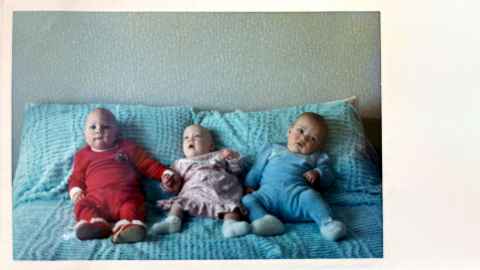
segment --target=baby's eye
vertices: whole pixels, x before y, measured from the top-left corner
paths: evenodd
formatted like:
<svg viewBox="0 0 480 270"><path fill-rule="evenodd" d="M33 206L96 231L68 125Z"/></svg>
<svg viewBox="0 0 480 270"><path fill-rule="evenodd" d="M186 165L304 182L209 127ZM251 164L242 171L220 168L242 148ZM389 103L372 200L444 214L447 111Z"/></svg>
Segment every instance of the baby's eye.
<svg viewBox="0 0 480 270"><path fill-rule="evenodd" d="M108 125L106 125L101 127L104 129L110 129L110 126Z"/></svg>
<svg viewBox="0 0 480 270"><path fill-rule="evenodd" d="M314 143L316 143L317 142L317 138L313 137L311 137L310 140Z"/></svg>
<svg viewBox="0 0 480 270"><path fill-rule="evenodd" d="M95 130L96 129L96 125L90 125L89 127L90 129Z"/></svg>
<svg viewBox="0 0 480 270"><path fill-rule="evenodd" d="M304 133L304 129L302 128L298 128L297 131L302 134Z"/></svg>

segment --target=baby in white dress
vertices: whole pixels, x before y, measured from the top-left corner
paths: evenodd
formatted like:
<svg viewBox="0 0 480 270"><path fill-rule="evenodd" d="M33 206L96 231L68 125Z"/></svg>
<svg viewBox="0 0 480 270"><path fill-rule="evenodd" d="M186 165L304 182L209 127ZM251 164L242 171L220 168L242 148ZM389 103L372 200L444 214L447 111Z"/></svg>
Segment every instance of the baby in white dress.
<svg viewBox="0 0 480 270"><path fill-rule="evenodd" d="M250 233L250 224L241 220L245 211L241 203L243 189L239 180L235 175L241 173L239 154L229 149L214 151L213 139L208 129L198 125L191 125L184 130L183 139L183 149L185 157L174 162L172 168L182 179L178 177L172 177L163 185L167 191L174 192L180 191L176 196L170 199L158 201L158 206L165 210L169 210L168 217L162 221L154 224L152 228L154 233L173 233L181 230L183 212L187 212L191 215L224 219L222 231L224 237L236 237Z"/></svg>

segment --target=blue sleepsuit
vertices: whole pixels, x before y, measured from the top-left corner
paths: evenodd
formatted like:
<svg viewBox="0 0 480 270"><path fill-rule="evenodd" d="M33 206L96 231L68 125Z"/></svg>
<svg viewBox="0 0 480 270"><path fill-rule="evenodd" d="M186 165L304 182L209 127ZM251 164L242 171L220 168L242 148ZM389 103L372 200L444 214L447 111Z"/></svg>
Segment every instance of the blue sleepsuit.
<svg viewBox="0 0 480 270"><path fill-rule="evenodd" d="M258 190L243 197L242 202L248 210L250 219L252 222L268 214L272 214L286 221L315 221L320 226L332 220L329 206L323 199L320 193L313 189L302 175L306 172L314 168L321 175L317 182L320 187L326 187L331 185L335 177L333 171L330 167L329 163L329 159L326 153L317 152L310 155L304 155L290 152L286 146L274 144L266 147L261 152L257 158L255 163L247 175L245 182L245 186Z"/></svg>

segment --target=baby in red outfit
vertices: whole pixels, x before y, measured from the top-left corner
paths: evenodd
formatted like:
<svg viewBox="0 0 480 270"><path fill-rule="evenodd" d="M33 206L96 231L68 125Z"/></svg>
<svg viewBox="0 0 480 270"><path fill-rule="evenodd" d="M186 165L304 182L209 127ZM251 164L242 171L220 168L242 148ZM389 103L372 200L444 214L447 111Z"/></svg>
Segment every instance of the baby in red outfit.
<svg viewBox="0 0 480 270"><path fill-rule="evenodd" d="M153 158L139 146L131 141L119 138L119 128L114 115L108 109L98 108L87 115L84 133L87 145L77 152L74 158L73 171L68 181L68 188L70 197L75 205L74 210L76 220L75 231L77 237L81 240L112 237L113 243L128 243L142 241L146 234L145 219L144 196L142 192L140 180L142 175L154 179L160 179L166 190L173 192L178 191L179 187L175 186L176 181L172 181L172 177L177 177L174 173Z"/></svg>

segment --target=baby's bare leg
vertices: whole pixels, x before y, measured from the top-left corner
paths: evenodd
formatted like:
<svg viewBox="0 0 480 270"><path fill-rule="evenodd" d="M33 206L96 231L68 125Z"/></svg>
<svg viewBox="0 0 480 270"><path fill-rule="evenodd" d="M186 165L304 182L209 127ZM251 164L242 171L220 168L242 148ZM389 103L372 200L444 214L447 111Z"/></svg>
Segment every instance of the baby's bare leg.
<svg viewBox="0 0 480 270"><path fill-rule="evenodd" d="M232 211L234 212L229 212L224 214L224 221L222 229L222 234L223 232L224 237L228 238L242 236L249 233L250 231L250 224L244 221L241 221L242 217L242 215L237 211Z"/></svg>
<svg viewBox="0 0 480 270"><path fill-rule="evenodd" d="M170 210L168 215L167 218L162 221L155 223L152 227L152 231L157 234L165 234L179 232L181 229L182 220L183 216L183 209L175 203Z"/></svg>
<svg viewBox="0 0 480 270"><path fill-rule="evenodd" d="M236 211L232 212L229 212L224 214L224 219L227 220L227 219L231 220L240 221L242 219L242 215Z"/></svg>
<svg viewBox="0 0 480 270"><path fill-rule="evenodd" d="M172 215L177 217L181 219L183 218L183 210L178 204L174 204L170 210L168 215L171 216L172 216Z"/></svg>

